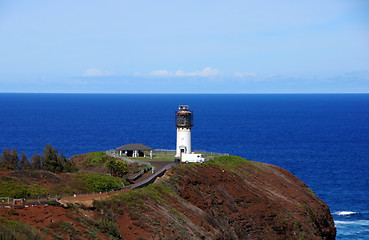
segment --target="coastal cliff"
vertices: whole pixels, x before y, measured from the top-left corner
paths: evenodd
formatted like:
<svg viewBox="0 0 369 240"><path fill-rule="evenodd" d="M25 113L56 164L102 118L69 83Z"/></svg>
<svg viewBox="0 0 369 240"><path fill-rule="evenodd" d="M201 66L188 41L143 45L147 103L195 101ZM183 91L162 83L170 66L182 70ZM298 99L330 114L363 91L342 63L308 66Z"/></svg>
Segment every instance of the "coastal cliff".
<svg viewBox="0 0 369 240"><path fill-rule="evenodd" d="M108 200L96 203L96 207L106 213L112 211L115 215L117 225L124 239L179 239L335 239L336 231L334 225L333 218L327 205L314 194L303 182L287 171L279 167L268 164L253 162L237 157L231 156L219 158L204 164L187 164L174 167L155 183L147 187L120 194Z"/></svg>
<svg viewBox="0 0 369 240"><path fill-rule="evenodd" d="M152 184L138 189L122 191L118 193L110 192L108 197L102 194L88 195L92 203L87 206L78 201L66 208L40 204L18 209L0 208L0 220L1 236L15 237L10 239L131 239L272 239L335 239L336 231L331 213L327 205L321 200L299 179L284 169L273 165L249 161L235 156L224 156L202 164L184 164L174 166Z"/></svg>

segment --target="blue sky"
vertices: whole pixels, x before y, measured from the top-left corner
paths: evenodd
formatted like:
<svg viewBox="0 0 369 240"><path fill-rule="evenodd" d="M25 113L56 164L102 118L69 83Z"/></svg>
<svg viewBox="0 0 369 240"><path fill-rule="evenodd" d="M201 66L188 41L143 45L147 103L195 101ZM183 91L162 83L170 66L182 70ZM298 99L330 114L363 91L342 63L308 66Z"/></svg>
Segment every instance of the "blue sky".
<svg viewBox="0 0 369 240"><path fill-rule="evenodd" d="M144 93L343 93L369 92L369 1L359 0L294 1L290 0L272 1L232 1L205 0L199 1L135 1L115 0L93 1L42 1L0 0L0 92L19 92Z"/></svg>

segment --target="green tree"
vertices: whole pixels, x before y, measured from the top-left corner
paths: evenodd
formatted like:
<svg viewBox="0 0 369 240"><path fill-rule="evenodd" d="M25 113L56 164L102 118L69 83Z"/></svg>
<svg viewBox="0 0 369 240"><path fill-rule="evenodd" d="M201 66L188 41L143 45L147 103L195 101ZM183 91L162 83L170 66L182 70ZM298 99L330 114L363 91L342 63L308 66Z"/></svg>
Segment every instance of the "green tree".
<svg viewBox="0 0 369 240"><path fill-rule="evenodd" d="M19 162L19 158L17 150L13 149L12 148L11 155L11 166L13 170L17 170L19 168L18 164Z"/></svg>
<svg viewBox="0 0 369 240"><path fill-rule="evenodd" d="M17 150L13 149L11 151L7 148L6 147L3 151L1 156L0 157L0 166L2 170L9 171L14 170L18 170L18 165L19 159L18 155Z"/></svg>
<svg viewBox="0 0 369 240"><path fill-rule="evenodd" d="M19 163L19 168L23 170L31 170L32 168L30 160L26 155L24 152L22 152L21 157Z"/></svg>
<svg viewBox="0 0 369 240"><path fill-rule="evenodd" d="M32 169L35 170L41 170L42 168L42 160L40 155L36 152L32 157L31 160L32 158Z"/></svg>
<svg viewBox="0 0 369 240"><path fill-rule="evenodd" d="M112 176L121 177L123 177L127 172L128 174L128 167L126 163L118 159L113 158L109 158L106 162L106 166L109 170Z"/></svg>
<svg viewBox="0 0 369 240"><path fill-rule="evenodd" d="M74 164L72 160L66 158L64 154L61 152L60 156L60 160L63 168L63 172L76 172L78 170L76 166Z"/></svg>
<svg viewBox="0 0 369 240"><path fill-rule="evenodd" d="M59 173L63 171L63 166L60 160L60 158L57 150L50 145L51 144L46 144L46 148L44 149L43 150L43 156L41 157L44 170L52 172Z"/></svg>
<svg viewBox="0 0 369 240"><path fill-rule="evenodd" d="M73 172L77 170L75 166L73 165L72 161L67 159L62 152L59 156L58 151L49 144L47 144L45 149L43 149L43 156L41 157L42 161L42 165L44 170L49 171L56 173L67 172Z"/></svg>
<svg viewBox="0 0 369 240"><path fill-rule="evenodd" d="M10 154L10 150L7 148L5 148L2 153L0 157L0 166L1 170L8 170L9 164Z"/></svg>

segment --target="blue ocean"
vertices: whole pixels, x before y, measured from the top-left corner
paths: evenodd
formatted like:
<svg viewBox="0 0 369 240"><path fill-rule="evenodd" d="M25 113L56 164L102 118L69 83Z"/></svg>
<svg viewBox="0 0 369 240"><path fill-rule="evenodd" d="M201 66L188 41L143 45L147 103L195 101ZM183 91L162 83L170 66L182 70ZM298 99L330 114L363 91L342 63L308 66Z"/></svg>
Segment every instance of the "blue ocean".
<svg viewBox="0 0 369 240"><path fill-rule="evenodd" d="M1 93L0 98L0 151L6 147L18 150L19 154L23 151L30 157L36 152L41 153L46 144L50 144L67 156L94 151L111 149L129 143L142 143L153 148L168 149L175 149L176 140L175 111L181 103L188 105L194 112L194 126L192 130L192 145L195 150L231 153L251 160L274 164L287 169L307 184L324 201L328 204L334 217L337 230L337 239L369 239L369 94L247 94L243 95L211 94L11 94Z"/></svg>

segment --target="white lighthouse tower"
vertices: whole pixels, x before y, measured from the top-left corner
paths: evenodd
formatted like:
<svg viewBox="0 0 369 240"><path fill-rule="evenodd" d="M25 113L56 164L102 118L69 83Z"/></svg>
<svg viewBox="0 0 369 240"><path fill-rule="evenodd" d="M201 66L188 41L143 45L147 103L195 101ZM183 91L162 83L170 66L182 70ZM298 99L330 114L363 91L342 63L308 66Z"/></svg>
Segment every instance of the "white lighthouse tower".
<svg viewBox="0 0 369 240"><path fill-rule="evenodd" d="M187 154L192 152L191 141L191 129L193 125L193 112L190 110L188 105L180 105L178 111L176 111L175 116L176 125L177 129L177 140L176 153L176 157L182 157L183 153Z"/></svg>

